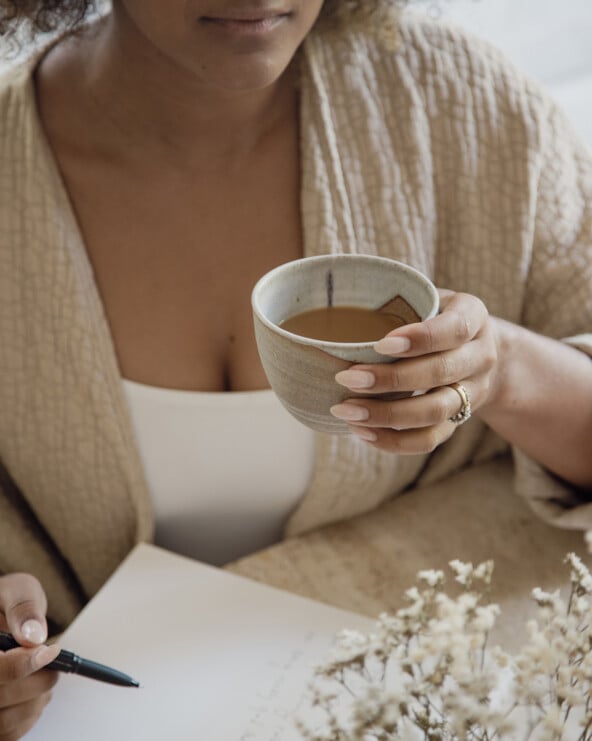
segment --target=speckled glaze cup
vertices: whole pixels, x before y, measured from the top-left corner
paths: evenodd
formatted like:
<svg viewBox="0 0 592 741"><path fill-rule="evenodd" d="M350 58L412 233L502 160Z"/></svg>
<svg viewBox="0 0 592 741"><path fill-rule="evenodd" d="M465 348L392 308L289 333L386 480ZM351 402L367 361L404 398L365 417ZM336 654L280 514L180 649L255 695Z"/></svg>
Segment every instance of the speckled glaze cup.
<svg viewBox="0 0 592 741"><path fill-rule="evenodd" d="M333 434L350 433L347 424L330 414L330 407L348 398L375 396L391 399L410 395L406 393L376 395L352 392L335 381L335 374L355 363L380 363L395 362L394 358L379 354L372 348L376 341L349 343L333 342L309 338L291 333L279 326L285 319L305 311L330 306L354 306L391 313L402 318L407 323L432 317L437 314L439 303L437 289L426 276L403 263L382 257L346 254L309 257L284 264L263 275L252 291L252 305L257 345L262 365L272 388L286 409L298 420L313 430Z"/></svg>

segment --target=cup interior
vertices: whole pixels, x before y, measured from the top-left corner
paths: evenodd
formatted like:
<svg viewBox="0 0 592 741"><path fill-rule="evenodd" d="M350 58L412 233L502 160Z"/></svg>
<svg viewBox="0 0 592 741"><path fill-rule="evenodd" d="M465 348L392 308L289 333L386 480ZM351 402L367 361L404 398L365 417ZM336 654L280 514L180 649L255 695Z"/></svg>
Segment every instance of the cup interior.
<svg viewBox="0 0 592 741"><path fill-rule="evenodd" d="M407 301L423 320L435 315L438 307L438 298L436 290L431 281L420 272L402 263L386 258L362 255L325 255L293 261L275 268L260 279L253 291L253 308L259 319L275 331L303 344L326 347L347 345L351 343L336 343L294 335L279 326L285 319L305 311L330 306L356 306L368 309L378 309L398 295ZM373 346L373 342L355 344Z"/></svg>

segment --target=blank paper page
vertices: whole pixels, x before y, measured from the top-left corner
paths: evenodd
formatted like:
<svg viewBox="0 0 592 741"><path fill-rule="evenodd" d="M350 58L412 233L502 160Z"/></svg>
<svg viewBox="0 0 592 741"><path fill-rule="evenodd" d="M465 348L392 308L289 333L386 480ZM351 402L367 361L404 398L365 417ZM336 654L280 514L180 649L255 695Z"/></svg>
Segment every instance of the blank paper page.
<svg viewBox="0 0 592 741"><path fill-rule="evenodd" d="M303 699L314 666L326 658L336 632L345 627L370 629L372 620L248 580L148 545L139 545L67 630L60 642L62 647L125 672L141 682L141 689L119 687L72 675L62 675L51 702L35 728L26 737L27 741L202 741L296 741L300 737L293 726L296 715L315 722Z"/></svg>

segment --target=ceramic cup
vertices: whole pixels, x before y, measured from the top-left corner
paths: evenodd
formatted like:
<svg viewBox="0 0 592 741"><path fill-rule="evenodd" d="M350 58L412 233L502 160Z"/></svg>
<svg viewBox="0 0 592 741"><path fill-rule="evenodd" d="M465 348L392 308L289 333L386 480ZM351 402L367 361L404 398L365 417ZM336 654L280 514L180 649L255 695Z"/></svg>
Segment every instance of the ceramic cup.
<svg viewBox="0 0 592 741"><path fill-rule="evenodd" d="M296 419L316 431L335 434L350 433L347 424L330 414L330 407L348 398L373 396L388 399L399 398L410 393L382 394L355 393L335 382L335 374L355 363L380 363L395 362L394 358L379 354L373 349L374 342L341 343L308 338L284 330L280 325L285 319L305 311L333 305L357 306L374 310L389 310L408 321L424 320L437 315L439 303L437 290L430 280L420 272L398 261L376 256L344 254L309 257L283 264L264 275L256 284L252 293L252 306L258 352L270 385L284 406Z"/></svg>

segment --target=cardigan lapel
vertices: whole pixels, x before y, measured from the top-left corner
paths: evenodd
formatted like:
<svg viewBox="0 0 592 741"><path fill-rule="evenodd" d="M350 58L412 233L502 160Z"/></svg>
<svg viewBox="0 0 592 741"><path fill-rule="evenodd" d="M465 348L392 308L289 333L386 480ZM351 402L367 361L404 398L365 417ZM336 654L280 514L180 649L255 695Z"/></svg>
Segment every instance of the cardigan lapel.
<svg viewBox="0 0 592 741"><path fill-rule="evenodd" d="M344 57L331 53L328 46L314 32L303 45L301 84L301 205L305 255L351 252L392 255L392 245L402 243L397 238L398 223L389 213L379 211L385 222L380 234L376 234L372 213L378 206L365 204L364 182L358 178L356 148L360 143L363 132L350 130L347 114L355 105L337 82L343 74L344 62L352 70L359 70L361 57L354 46L343 47ZM290 536L370 510L414 481L425 465L426 455L398 457L375 449L353 436L333 436L316 433L315 467L307 492L289 519L285 533ZM362 81L362 105L365 100Z"/></svg>
<svg viewBox="0 0 592 741"><path fill-rule="evenodd" d="M0 252L7 268L0 274L3 358L7 382L0 383L1 430L4 462L42 527L73 569L87 595L93 595L136 542L150 537L152 526L151 506L121 386L120 375L108 325L73 211L37 113L32 75L36 60L29 61L6 95L5 115L9 117L10 145L1 155L11 165L0 174L1 189L11 197L2 199L3 238Z"/></svg>

